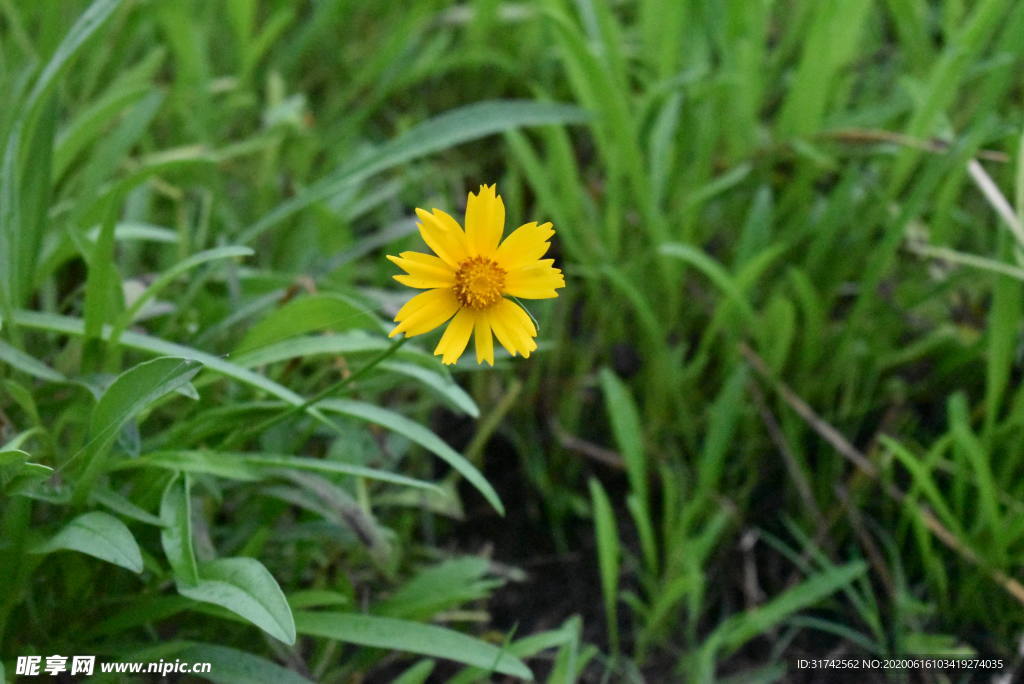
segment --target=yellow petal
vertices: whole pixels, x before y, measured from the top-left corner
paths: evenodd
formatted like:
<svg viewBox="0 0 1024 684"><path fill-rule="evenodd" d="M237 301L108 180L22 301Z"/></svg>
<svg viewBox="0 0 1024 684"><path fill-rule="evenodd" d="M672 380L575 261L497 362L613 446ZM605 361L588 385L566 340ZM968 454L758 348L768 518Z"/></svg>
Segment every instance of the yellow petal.
<svg viewBox="0 0 1024 684"><path fill-rule="evenodd" d="M465 218L467 242L471 256L482 256L489 257L494 254L502 235L505 218L505 208L501 197L496 194L496 185L481 186L476 195L470 193L468 197Z"/></svg>
<svg viewBox="0 0 1024 684"><path fill-rule="evenodd" d="M561 270L553 267L553 259L544 259L509 272L506 277L504 288L505 293L519 298L530 299L536 299L553 298L558 296L556 290L565 286L564 277Z"/></svg>
<svg viewBox="0 0 1024 684"><path fill-rule="evenodd" d="M501 243L495 255L496 260L508 271L514 270L537 261L545 254L550 247L549 239L555 233L550 222L539 225L534 221L521 226L514 231Z"/></svg>
<svg viewBox="0 0 1024 684"><path fill-rule="evenodd" d="M492 366L494 365L493 346L493 338L489 319L490 319L489 311L485 310L477 313L474 331L474 335L476 356L477 363L481 364L485 361Z"/></svg>
<svg viewBox="0 0 1024 684"><path fill-rule="evenodd" d="M449 288L437 288L418 294L405 304L397 313L394 320L399 323L389 334L389 338L403 332L410 337L428 332L441 325L455 314L460 305L456 299L453 291Z"/></svg>
<svg viewBox="0 0 1024 684"><path fill-rule="evenodd" d="M537 348L534 338L537 332L529 316L520 306L509 300L504 299L489 310L489 321L495 335L508 352L514 356L517 352L525 358L529 358L530 353Z"/></svg>
<svg viewBox="0 0 1024 684"><path fill-rule="evenodd" d="M388 255L387 258L410 274L394 276L395 280L410 287L427 289L434 288L453 287L455 280L454 271L441 259L432 255L408 251L403 253L398 257Z"/></svg>
<svg viewBox="0 0 1024 684"><path fill-rule="evenodd" d="M442 361L446 366L456 363L468 344L469 338L474 328L476 315L473 310L466 308L461 308L449 324L434 351L434 355L442 355Z"/></svg>
<svg viewBox="0 0 1024 684"><path fill-rule="evenodd" d="M416 213L421 222L418 226L422 237L429 247L445 262L454 269L469 256L466 240L466 235L456 221L446 213L438 209L434 209L433 213L417 208Z"/></svg>

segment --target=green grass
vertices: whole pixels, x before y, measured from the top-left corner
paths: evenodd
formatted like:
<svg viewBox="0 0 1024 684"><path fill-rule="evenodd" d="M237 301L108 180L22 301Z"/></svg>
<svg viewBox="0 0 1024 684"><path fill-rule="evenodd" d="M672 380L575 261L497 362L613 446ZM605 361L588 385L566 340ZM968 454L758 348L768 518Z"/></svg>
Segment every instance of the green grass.
<svg viewBox="0 0 1024 684"><path fill-rule="evenodd" d="M1024 282L1024 117L1020 109L1024 5L1005 0L723 2L556 0L382 3L226 0L0 3L0 497L0 663L11 674L17 655L95 653L102 660L210 660L215 681L473 680L506 676L555 681L770 681L794 676L797 658L979 654L1017 665L1024 603L1024 394L1020 387ZM496 181L512 224L551 219L567 286L557 300L529 303L541 331L536 355L478 368L469 357L450 369L431 355L437 332L392 347L389 320L406 297L383 254L424 249L412 220L415 206L462 213L466 191Z"/></svg>

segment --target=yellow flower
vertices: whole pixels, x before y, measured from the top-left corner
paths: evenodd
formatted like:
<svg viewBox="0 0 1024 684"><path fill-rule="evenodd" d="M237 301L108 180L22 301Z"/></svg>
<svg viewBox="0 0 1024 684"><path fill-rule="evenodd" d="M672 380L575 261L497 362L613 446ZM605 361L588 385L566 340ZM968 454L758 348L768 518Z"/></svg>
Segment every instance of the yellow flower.
<svg viewBox="0 0 1024 684"><path fill-rule="evenodd" d="M481 186L477 194L469 194L465 217L465 230L448 214L436 208L431 213L417 208L418 227L424 240L436 255L408 251L388 258L407 273L394 276L399 283L426 291L416 295L399 310L394 319L398 324L388 337L403 333L411 337L428 332L450 321L434 352L446 364L455 364L467 346L470 336L475 335L476 362L493 364L493 334L509 353L528 357L535 348L537 331L528 313L517 303L507 298L540 299L558 297L556 290L565 284L561 270L553 267L554 260L541 258L547 251L554 231L551 223L522 225L501 242L505 218L504 204L492 186Z"/></svg>

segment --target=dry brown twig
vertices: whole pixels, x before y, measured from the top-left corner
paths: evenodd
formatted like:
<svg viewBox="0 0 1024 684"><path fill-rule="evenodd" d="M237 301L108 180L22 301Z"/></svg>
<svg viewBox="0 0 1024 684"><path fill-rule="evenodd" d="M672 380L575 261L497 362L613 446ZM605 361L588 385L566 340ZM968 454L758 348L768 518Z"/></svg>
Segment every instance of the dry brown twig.
<svg viewBox="0 0 1024 684"><path fill-rule="evenodd" d="M561 446L567 450L576 452L604 464L621 470L625 468L624 459L618 452L584 440L570 433L562 427L559 421L554 417L549 422L553 433Z"/></svg>

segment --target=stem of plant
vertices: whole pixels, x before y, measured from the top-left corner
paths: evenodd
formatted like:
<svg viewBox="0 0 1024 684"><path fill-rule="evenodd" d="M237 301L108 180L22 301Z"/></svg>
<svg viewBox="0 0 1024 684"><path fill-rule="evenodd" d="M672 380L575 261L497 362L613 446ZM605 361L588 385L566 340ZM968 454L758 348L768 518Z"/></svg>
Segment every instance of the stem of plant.
<svg viewBox="0 0 1024 684"><path fill-rule="evenodd" d="M320 391L305 401L267 419L248 430L234 434L226 439L220 449L229 449L235 447L247 438L258 434L299 413L306 411L325 398L343 389L360 378L395 353L404 345L408 338L404 336L397 340L355 372Z"/></svg>

